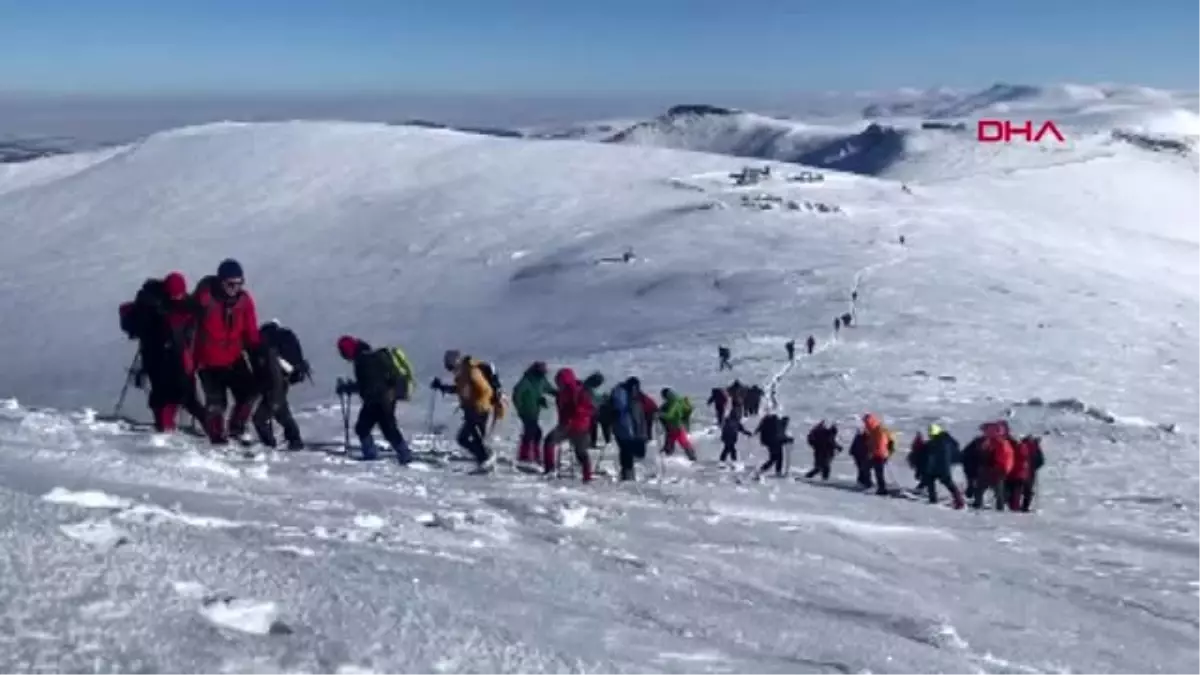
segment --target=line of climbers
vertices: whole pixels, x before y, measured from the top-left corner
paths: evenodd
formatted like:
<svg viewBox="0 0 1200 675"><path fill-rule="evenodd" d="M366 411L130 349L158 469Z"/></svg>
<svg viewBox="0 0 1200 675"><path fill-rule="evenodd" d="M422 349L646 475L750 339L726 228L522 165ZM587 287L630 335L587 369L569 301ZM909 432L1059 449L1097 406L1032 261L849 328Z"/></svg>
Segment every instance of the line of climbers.
<svg viewBox="0 0 1200 675"><path fill-rule="evenodd" d="M134 301L120 305L121 328L139 343L139 365L129 373L139 385L149 379L149 402L157 431L173 431L180 408L202 423L207 437L217 445L244 436L249 420L265 446L276 446L272 423L279 422L290 450L304 447L287 399L290 386L313 378L295 333L273 321L259 326L254 301L246 290L241 264L226 259L190 293L180 272L146 281ZM511 396L522 427L517 462L550 473L558 466L557 446L568 443L587 483L594 475L589 450L617 441L621 480L635 479L635 463L645 457L657 421L664 430L661 453L670 457L678 446L692 462L697 456L689 435L693 411L691 399L665 387L661 405L642 390L638 377L631 377L602 393L605 377L597 371L580 382L571 368L558 369L551 385L546 364L540 360L527 367ZM908 460L931 502L937 502L937 484L948 488L957 509L969 498L977 509L991 490L996 508L1029 511L1034 496L1037 472L1045 464L1040 439L1030 436L1014 440L1005 421L981 424L981 435L961 450L956 439L935 424L914 438ZM395 418L397 402L411 400L415 381L413 368L402 350L394 347L376 348L351 335L337 339L338 354L353 365L354 378L337 380L338 396L358 395L362 403L354 429L366 460L379 456L372 434L376 425L403 465L412 461L411 451ZM502 385L494 365L456 350L447 350L442 365L453 378L448 384L435 377L429 386L435 391L457 395L464 418L456 440L486 472L496 459L485 439L506 411ZM757 435L769 458L757 471L784 475L784 449L795 441L788 433L789 417L767 413L751 433L742 423L747 416L759 416L764 390L735 381L726 388L713 388L707 401L714 409L723 447L720 462L736 462L738 437ZM895 451L895 436L875 414L866 414L850 445L860 487L887 494L887 464ZM837 426L821 421L806 435L815 463L805 477L829 479L833 458L841 451ZM543 433L540 416L554 398L558 421L549 433ZM965 499L952 478L952 466L961 464L966 481ZM795 345L787 343L789 360ZM230 396L234 405L227 422ZM204 401L197 395L197 379Z"/></svg>

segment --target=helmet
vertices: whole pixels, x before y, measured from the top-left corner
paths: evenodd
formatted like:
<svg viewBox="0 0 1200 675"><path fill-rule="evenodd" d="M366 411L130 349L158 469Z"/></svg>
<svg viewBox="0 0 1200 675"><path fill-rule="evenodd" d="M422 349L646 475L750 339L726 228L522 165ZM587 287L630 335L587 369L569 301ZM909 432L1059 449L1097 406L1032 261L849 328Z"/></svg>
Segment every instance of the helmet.
<svg viewBox="0 0 1200 675"><path fill-rule="evenodd" d="M931 423L928 428L928 436L931 438L943 432L943 430L937 423Z"/></svg>

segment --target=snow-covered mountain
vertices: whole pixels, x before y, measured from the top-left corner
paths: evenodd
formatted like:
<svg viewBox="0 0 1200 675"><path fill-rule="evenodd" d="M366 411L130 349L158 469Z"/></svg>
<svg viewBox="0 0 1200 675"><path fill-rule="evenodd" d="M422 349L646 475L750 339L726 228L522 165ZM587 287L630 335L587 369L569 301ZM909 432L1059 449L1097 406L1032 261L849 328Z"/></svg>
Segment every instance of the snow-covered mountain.
<svg viewBox="0 0 1200 675"><path fill-rule="evenodd" d="M982 146L977 142L975 124L981 118L1014 119L1017 125L1029 118L1038 124L1053 120L1069 140L1067 147L1034 146L1018 161L1022 167L1036 162L1039 152L1044 162L1054 163L1082 154L1107 151L1096 147L1126 141L1144 149L1194 155L1200 127L1194 96L1136 87L1064 85L1051 87L998 84L983 90L969 93L943 89L899 93L864 107L861 120L841 118L811 123L707 105L676 106L655 119L637 123L606 138L605 142L713 152L747 158L777 160L869 175L914 180L934 178L926 161L929 146L936 146L938 161L949 155L959 164L982 152L978 170L1008 168L993 164L996 149L1012 157L1014 148ZM957 176L962 167L956 167L947 177Z"/></svg>
<svg viewBox="0 0 1200 675"><path fill-rule="evenodd" d="M510 139L376 123L213 124L161 133L126 147L0 166L0 301L9 320L0 341L0 489L9 554L0 558L0 596L8 626L0 635L3 670L360 672L433 671L1193 672L1197 670L1199 314L1197 174L1187 158L1097 136L1054 163L1037 151L966 152L952 132L933 131L910 171L942 179L904 189L897 181L778 163L755 185L735 185L741 158L619 143ZM856 492L849 459L839 456L830 483L750 478L747 470L719 470L711 414L698 404L695 432L701 462L647 460L637 484L546 479L510 470L486 477L465 475L451 455L454 406L422 388L401 414L421 464L357 463L320 449L341 444L342 422L331 383L348 372L333 348L341 333L407 348L423 384L435 375L442 350L453 346L495 361L508 387L533 358L618 379L637 374L652 393L668 385L700 401L734 377L763 385L798 437L819 418L841 423L843 445L863 412L877 411L900 435L888 480L912 485L901 457L916 431L935 420L966 442L981 421L1007 415L1016 433L1048 434L1036 515L959 511ZM193 282L229 255L240 259L261 312L296 328L316 369L316 386L297 387L292 398L313 451L240 457L182 436L153 436L96 418L112 408L134 348L118 331L116 309L147 277L178 268ZM818 351L787 364L782 343L814 334ZM491 442L502 457L512 457L517 425L506 419ZM832 322L855 292L856 325L833 336ZM733 348L734 372L716 372L716 345ZM757 442L742 440L743 463L763 461ZM737 123L718 113L701 115L715 131ZM795 474L810 464L802 442L792 452ZM609 263L632 246L635 260Z"/></svg>

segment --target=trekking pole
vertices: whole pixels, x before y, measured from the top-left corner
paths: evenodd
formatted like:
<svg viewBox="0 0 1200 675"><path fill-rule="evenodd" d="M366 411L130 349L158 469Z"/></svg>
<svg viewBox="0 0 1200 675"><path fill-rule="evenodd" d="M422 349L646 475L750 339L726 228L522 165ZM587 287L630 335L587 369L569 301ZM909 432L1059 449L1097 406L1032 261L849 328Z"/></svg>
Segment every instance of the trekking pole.
<svg viewBox="0 0 1200 675"><path fill-rule="evenodd" d="M118 400L114 408L113 417L115 418L120 416L120 412L127 394L130 383L135 377L135 372L138 366L141 354L140 346L135 353L126 372L126 378L120 392Z"/></svg>
<svg viewBox="0 0 1200 675"><path fill-rule="evenodd" d="M349 399L349 394L344 392L339 392L339 398L341 409L344 433L344 449L347 456L349 456L351 450L350 446L349 417L349 408L350 404Z"/></svg>
<svg viewBox="0 0 1200 675"><path fill-rule="evenodd" d="M427 433L432 436L433 434L435 409L437 397L433 392L431 392L429 402L427 417Z"/></svg>

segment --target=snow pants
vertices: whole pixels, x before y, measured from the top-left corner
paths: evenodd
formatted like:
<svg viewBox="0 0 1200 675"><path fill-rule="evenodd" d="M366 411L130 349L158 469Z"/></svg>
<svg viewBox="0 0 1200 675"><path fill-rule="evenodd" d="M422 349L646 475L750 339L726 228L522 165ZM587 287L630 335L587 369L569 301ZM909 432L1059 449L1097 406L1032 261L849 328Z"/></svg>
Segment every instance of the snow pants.
<svg viewBox="0 0 1200 675"><path fill-rule="evenodd" d="M292 414L287 397L290 384L284 380L269 390L264 392L255 409L252 418L253 425L261 442L269 447L275 447L277 443L273 428L273 422L278 422L283 430L284 437L290 449L301 449L303 445L299 428Z"/></svg>
<svg viewBox="0 0 1200 675"><path fill-rule="evenodd" d="M1031 476L1029 479L1009 478L1005 481L1005 489L1009 510L1014 511L1029 512L1034 495L1035 481L1035 476Z"/></svg>
<svg viewBox="0 0 1200 675"><path fill-rule="evenodd" d="M995 508L998 511L1004 511L1007 505L1007 500L1005 480L991 477L986 475L979 478L974 488L974 492L972 506L975 510L983 508L983 503L985 495L989 490L993 491Z"/></svg>
<svg viewBox="0 0 1200 675"><path fill-rule="evenodd" d="M240 436L245 432L257 394L256 382L250 368L243 357L230 366L223 368L212 368L201 370L199 376L201 387L204 393L206 414L205 419L205 431L213 443L222 444L227 442L230 436ZM232 395L234 405L226 427L225 415L228 405L228 394Z"/></svg>
<svg viewBox="0 0 1200 675"><path fill-rule="evenodd" d="M390 396L364 399L354 429L355 434L360 440L364 459L374 459L378 455L372 434L373 429L378 426L385 439L396 453L398 462L405 465L411 461L411 451L397 423L395 415L396 399Z"/></svg>
<svg viewBox="0 0 1200 675"><path fill-rule="evenodd" d="M538 416L520 416L522 430L517 458L519 462L541 462L541 456L540 450L544 435Z"/></svg>
<svg viewBox="0 0 1200 675"><path fill-rule="evenodd" d="M888 493L886 478L885 478L888 459L875 457L870 459L870 469L875 481L876 494L885 495Z"/></svg>
<svg viewBox="0 0 1200 675"><path fill-rule="evenodd" d="M635 463L646 456L646 441L638 439L617 439L619 464L620 468L620 480L627 481L635 479Z"/></svg>
<svg viewBox="0 0 1200 675"><path fill-rule="evenodd" d="M938 503L937 485L940 483L951 493L956 508L961 508L964 500L949 471L936 471L923 476L922 483L927 491L928 498L930 503L934 504Z"/></svg>
<svg viewBox="0 0 1200 675"><path fill-rule="evenodd" d="M823 480L829 480L831 473L831 467L835 451L830 448L813 448L814 464L813 468L805 474L805 477L810 479L820 475Z"/></svg>
<svg viewBox="0 0 1200 675"><path fill-rule="evenodd" d="M853 458L855 462L857 472L856 481L859 486L864 489L868 489L873 486L873 482L871 472L871 459L862 455L855 455Z"/></svg>
<svg viewBox="0 0 1200 675"><path fill-rule="evenodd" d="M662 452L668 456L672 455L677 445L683 449L687 457L692 461L696 461L696 454L685 427L667 428L664 443L662 447Z"/></svg>
<svg viewBox="0 0 1200 675"><path fill-rule="evenodd" d="M759 468L759 473L765 473L774 466L776 476L783 476L783 461L784 445L779 443L774 443L766 446L768 453L768 460Z"/></svg>
<svg viewBox="0 0 1200 675"><path fill-rule="evenodd" d="M719 459L720 462L730 461L734 462L738 462L738 457L736 443L736 439L732 441L723 441L723 449Z"/></svg>
<svg viewBox="0 0 1200 675"><path fill-rule="evenodd" d="M609 444L612 439L612 431L610 421L600 414L595 414L592 419L589 437L591 447L595 448L600 447L599 441L602 436L605 445Z"/></svg>
<svg viewBox="0 0 1200 675"><path fill-rule="evenodd" d="M168 353L154 354L143 348L143 356L142 369L149 381L150 389L148 397L148 405L152 412L156 431L163 432L175 430L178 411L181 407L201 423L205 421L207 414L197 395L195 377L186 372L182 360Z"/></svg>
<svg viewBox="0 0 1200 675"><path fill-rule="evenodd" d="M583 482L590 482L592 478L592 469L589 452L591 437L589 431L579 432L573 432L561 426L557 426L548 434L543 447L544 469L547 474L556 471L558 467L557 460L557 447L561 442L568 441L574 453L577 462L580 467Z"/></svg>
<svg viewBox="0 0 1200 675"><path fill-rule="evenodd" d="M484 411L477 411L468 407L463 407L463 423L457 435L456 440L460 447L468 451L481 466L489 459L489 453L485 442L487 431L487 426L489 414Z"/></svg>

